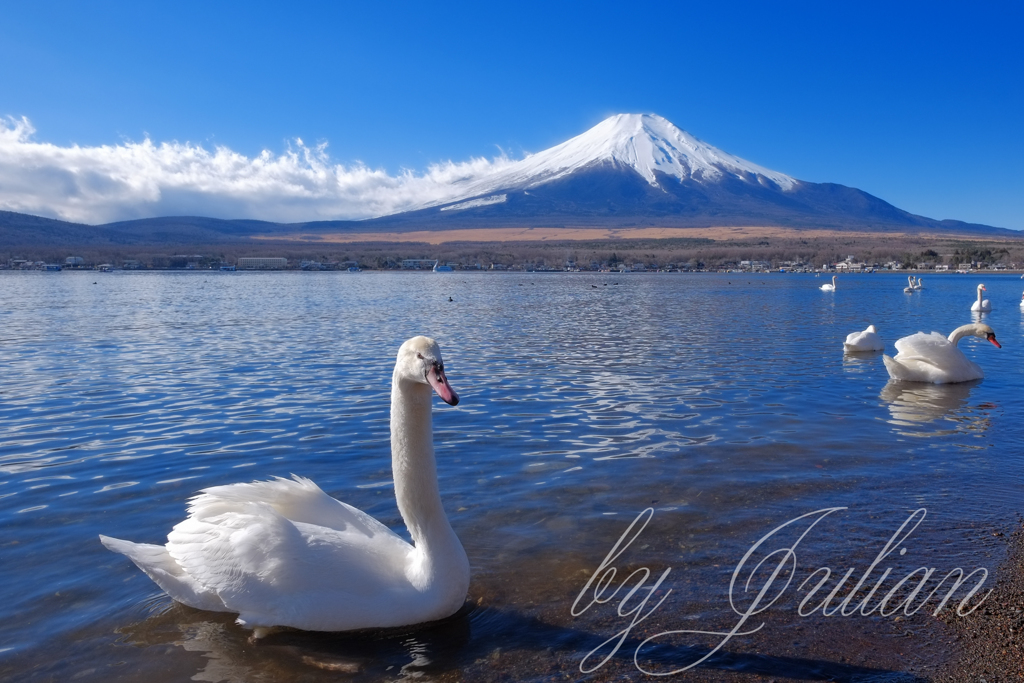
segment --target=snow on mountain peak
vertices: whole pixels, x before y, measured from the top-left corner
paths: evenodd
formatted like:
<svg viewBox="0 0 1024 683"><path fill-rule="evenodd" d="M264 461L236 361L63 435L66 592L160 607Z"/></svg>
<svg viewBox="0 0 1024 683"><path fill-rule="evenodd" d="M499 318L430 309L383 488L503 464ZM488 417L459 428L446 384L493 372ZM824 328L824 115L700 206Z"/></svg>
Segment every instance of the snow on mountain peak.
<svg viewBox="0 0 1024 683"><path fill-rule="evenodd" d="M662 117L651 114L619 114L603 121L582 135L548 151L552 152L560 147L580 149L591 148L596 155L630 166L653 185L657 185L655 170L684 180L688 178L715 180L725 173L760 175L776 183L784 190L791 189L796 181L791 177L757 165L722 151L697 139Z"/></svg>
<svg viewBox="0 0 1024 683"><path fill-rule="evenodd" d="M562 177L588 166L610 162L631 168L653 186L659 186L655 171L684 180L717 181L725 174L760 176L775 183L783 190L790 190L798 182L790 176L767 169L722 151L695 138L662 117L651 114L619 114L608 118L582 134L563 143L504 166L492 174L470 180L462 186L460 196L470 197L504 189L528 189Z"/></svg>

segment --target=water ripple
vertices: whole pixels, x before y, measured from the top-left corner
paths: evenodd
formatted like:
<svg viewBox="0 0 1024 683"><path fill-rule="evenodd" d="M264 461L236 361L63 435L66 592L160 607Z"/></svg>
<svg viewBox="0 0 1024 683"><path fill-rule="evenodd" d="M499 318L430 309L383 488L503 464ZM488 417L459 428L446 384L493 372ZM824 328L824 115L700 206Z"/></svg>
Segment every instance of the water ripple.
<svg viewBox="0 0 1024 683"><path fill-rule="evenodd" d="M98 545L98 532L160 543L196 490L233 481L302 474L405 534L393 499L389 447L389 383L396 347L413 334L433 335L442 345L450 380L463 398L458 408L436 405L434 431L444 503L473 561L474 595L521 608L547 603L561 610L578 586L578 574L607 552L607 544L640 509L654 505L665 522L640 560L679 567L703 587L719 586L720 574L771 521L836 504L866 512L849 538L874 538L889 522L889 511L924 504L947 516L947 529L1012 516L1020 493L1011 485L1021 470L1024 347L1016 281L987 277L990 298L1005 302L985 318L1006 342L1001 350L964 345L989 376L981 382L944 388L890 383L878 356L844 356L842 339L873 322L887 343L918 330L946 332L968 321L972 282L953 276L937 278L921 296L902 297L898 276L851 276L834 296L821 297L811 276L734 277L678 274L580 275L277 274L114 273L86 287L86 273L2 273L0 348L0 519L4 529L0 581L20 590L0 611L0 640L33 661L46 662L52 644L87 623L104 627L80 640L101 643L95 664L140 659L110 643L126 612L151 609L154 588L135 569ZM518 580L531 587L523 593L509 586Z"/></svg>

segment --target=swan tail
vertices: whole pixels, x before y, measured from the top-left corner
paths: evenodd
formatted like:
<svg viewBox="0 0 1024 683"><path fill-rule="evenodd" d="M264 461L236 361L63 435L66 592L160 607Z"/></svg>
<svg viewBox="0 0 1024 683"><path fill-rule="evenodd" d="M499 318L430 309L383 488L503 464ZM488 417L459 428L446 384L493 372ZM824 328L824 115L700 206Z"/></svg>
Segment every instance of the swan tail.
<svg viewBox="0 0 1024 683"><path fill-rule="evenodd" d="M888 373L891 379L902 380L910 380L910 374L905 366L904 366L893 358L886 354L883 354L883 362Z"/></svg>
<svg viewBox="0 0 1024 683"><path fill-rule="evenodd" d="M217 594L205 588L185 572L170 555L165 547L151 544L137 543L100 535L99 539L107 549L126 556L134 563L153 581L172 598L194 608L212 611L229 611Z"/></svg>

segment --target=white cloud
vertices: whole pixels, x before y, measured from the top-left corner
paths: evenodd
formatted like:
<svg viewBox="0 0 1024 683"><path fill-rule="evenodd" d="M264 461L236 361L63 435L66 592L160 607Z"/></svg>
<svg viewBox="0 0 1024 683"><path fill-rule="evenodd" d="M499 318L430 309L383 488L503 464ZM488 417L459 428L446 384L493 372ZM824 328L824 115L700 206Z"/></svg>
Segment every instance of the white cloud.
<svg viewBox="0 0 1024 683"><path fill-rule="evenodd" d="M311 147L296 139L282 155L266 151L251 158L220 146L211 151L190 143L155 143L151 140L93 147L63 147L33 140L35 129L27 118L0 120L0 209L94 224L154 216L197 215L225 218L250 218L282 222L367 218L428 206L460 197L459 186L503 169L514 162L506 157L434 164L423 173L405 171L395 177L360 164L345 166L331 161L324 144Z"/></svg>

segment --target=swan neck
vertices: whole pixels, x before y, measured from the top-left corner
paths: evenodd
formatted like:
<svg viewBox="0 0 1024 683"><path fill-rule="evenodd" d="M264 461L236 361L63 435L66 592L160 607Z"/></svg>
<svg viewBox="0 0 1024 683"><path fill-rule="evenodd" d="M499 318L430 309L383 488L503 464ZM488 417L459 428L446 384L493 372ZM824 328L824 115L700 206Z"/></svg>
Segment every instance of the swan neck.
<svg viewBox="0 0 1024 683"><path fill-rule="evenodd" d="M442 542L454 537L440 498L433 444L431 407L432 390L428 385L401 378L396 371L392 384L391 427L392 461L395 492L399 509L416 547L426 549L433 544Z"/></svg>
<svg viewBox="0 0 1024 683"><path fill-rule="evenodd" d="M956 346L960 339L966 336L970 336L973 334L975 327L973 324L968 324L957 328L948 335L948 340L952 345ZM979 298L980 296L980 290L979 292Z"/></svg>

